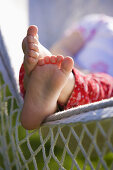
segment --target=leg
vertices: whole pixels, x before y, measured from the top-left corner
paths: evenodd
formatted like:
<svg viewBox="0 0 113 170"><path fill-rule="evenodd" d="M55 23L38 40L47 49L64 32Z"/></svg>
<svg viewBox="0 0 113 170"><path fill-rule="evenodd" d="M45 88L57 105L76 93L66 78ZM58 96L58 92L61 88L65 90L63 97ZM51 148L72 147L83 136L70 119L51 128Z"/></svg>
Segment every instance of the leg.
<svg viewBox="0 0 113 170"><path fill-rule="evenodd" d="M68 34L65 36L60 40L54 44L53 45L50 50L52 54L56 55L59 54L66 56L69 55L69 56L73 56L84 46L85 42L84 38L82 34L79 30L76 30L72 31Z"/></svg>

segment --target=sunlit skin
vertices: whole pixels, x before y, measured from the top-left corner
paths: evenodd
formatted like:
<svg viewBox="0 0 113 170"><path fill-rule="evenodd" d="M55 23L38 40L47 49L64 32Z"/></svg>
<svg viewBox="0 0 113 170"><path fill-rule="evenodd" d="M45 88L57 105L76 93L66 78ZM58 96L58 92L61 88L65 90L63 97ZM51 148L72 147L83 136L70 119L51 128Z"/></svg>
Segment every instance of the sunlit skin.
<svg viewBox="0 0 113 170"><path fill-rule="evenodd" d="M41 45L38 39L38 30L36 26L30 26L28 29L27 34L23 41L22 46L24 54L24 65L25 71L24 84L26 91L26 95L25 95L23 108L21 114L21 122L24 128L28 129L32 129L39 128L42 122L47 116L55 113L57 109L57 102L64 104L66 104L73 90L75 81L72 72L73 64L73 59L70 57L64 57L61 55L53 56L45 47Z"/></svg>

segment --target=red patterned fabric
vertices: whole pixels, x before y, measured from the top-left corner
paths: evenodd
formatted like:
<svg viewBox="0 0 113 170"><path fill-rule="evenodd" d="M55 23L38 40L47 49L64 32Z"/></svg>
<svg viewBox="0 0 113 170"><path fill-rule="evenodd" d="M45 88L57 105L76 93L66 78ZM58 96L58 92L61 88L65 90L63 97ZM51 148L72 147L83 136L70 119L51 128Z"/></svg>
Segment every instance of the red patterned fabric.
<svg viewBox="0 0 113 170"><path fill-rule="evenodd" d="M68 101L66 107L65 105L64 109L68 109L73 107L77 107L77 106L94 102L99 101L103 99L107 99L108 98L113 97L113 77L112 77L109 75L104 73L100 73L88 74L86 75L81 72L75 68L73 69L73 73L75 77L75 85L72 93ZM24 99L25 93L25 91L23 83L24 77L24 67L22 64L19 75L19 79L20 91Z"/></svg>
<svg viewBox="0 0 113 170"><path fill-rule="evenodd" d="M106 99L112 97L113 97L113 77L110 76L110 75L103 73L99 73L89 74L85 75L76 69L74 67L73 72L73 73L75 77L75 85L72 93L69 99L65 108L66 109L67 109L81 105L90 103L102 100L102 99Z"/></svg>
<svg viewBox="0 0 113 170"><path fill-rule="evenodd" d="M24 83L23 84L24 78L24 73L25 75L24 66L23 63L20 69L19 76L19 85L21 94L24 99L25 94Z"/></svg>

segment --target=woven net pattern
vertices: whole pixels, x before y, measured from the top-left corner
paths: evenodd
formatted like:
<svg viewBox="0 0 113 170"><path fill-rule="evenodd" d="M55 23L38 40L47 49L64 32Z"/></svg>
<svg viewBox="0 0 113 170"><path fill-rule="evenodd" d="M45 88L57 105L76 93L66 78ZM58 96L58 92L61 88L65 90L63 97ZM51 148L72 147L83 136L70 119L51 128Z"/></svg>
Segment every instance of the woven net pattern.
<svg viewBox="0 0 113 170"><path fill-rule="evenodd" d="M93 120L94 115L96 115L96 111L91 111L92 119L88 121L87 117L89 113L88 112L77 115L72 115L71 122L69 117L67 118L59 120L51 121L44 123L42 127L38 130L32 131L28 131L23 129L20 123L20 112L21 108L18 106L16 101L3 79L2 74L0 74L0 169L34 169L42 169L49 170L56 169L54 170L62 169L60 170L68 169L66 170L85 169L113 169L113 107L98 110L98 114L103 112L100 117L97 118L97 120ZM74 116L75 118L76 121L74 121ZM65 120L69 119L68 121Z"/></svg>

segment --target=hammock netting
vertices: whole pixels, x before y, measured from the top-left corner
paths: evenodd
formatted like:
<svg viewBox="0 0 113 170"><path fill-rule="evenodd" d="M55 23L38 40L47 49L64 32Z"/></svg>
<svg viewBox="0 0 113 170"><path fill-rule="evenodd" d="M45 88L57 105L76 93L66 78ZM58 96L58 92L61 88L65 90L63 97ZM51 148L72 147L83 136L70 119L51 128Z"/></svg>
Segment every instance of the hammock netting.
<svg viewBox="0 0 113 170"><path fill-rule="evenodd" d="M0 154L0 169L46 169L63 169L109 169L113 170L113 107L108 107L75 115L65 118L61 118L61 116L56 118L52 117L46 122L42 126L39 131L36 130L32 131L28 131L22 128L19 118L21 108L18 106L14 96L10 92L8 87L2 78L2 74L1 73L0 92ZM110 99L108 102L112 101L113 99ZM80 111L80 107L76 110ZM104 104L107 103L103 101ZM66 113L64 110L64 115ZM58 113L60 114L62 115L63 113Z"/></svg>
<svg viewBox="0 0 113 170"><path fill-rule="evenodd" d="M23 169L27 169L31 170L35 169L52 170L77 170L81 169L86 170L100 169L101 170L106 169L113 170L113 98L75 108L70 109L66 111L56 113L45 120L39 130L35 130L31 131L26 130L21 126L20 119L20 114L23 102L19 94L13 72L13 69L10 63L10 58L8 55L1 33L0 34L0 170L4 169L8 170Z"/></svg>

